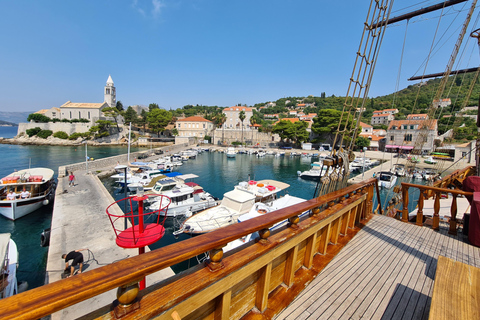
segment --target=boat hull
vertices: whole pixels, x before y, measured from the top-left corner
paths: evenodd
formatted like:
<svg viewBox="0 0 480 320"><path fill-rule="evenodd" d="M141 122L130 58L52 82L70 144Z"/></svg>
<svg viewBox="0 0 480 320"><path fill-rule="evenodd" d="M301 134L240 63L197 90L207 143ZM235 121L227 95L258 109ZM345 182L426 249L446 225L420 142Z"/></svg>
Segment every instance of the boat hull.
<svg viewBox="0 0 480 320"><path fill-rule="evenodd" d="M8 201L9 200L1 201L0 204L0 214L10 220L15 220L20 218L40 208L44 205L49 203L45 203L45 200L48 200L49 195L45 196L30 199L20 199Z"/></svg>

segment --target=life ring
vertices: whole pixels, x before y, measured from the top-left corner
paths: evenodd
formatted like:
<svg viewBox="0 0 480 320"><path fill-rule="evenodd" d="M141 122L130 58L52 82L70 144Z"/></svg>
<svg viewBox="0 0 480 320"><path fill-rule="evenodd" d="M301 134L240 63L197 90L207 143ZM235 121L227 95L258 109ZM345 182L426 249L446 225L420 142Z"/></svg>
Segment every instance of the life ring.
<svg viewBox="0 0 480 320"><path fill-rule="evenodd" d="M270 191L272 191L276 189L276 187L271 185L269 185L265 187Z"/></svg>
<svg viewBox="0 0 480 320"><path fill-rule="evenodd" d="M264 184L263 183L259 183L258 185L257 183L257 187L264 187Z"/></svg>
<svg viewBox="0 0 480 320"><path fill-rule="evenodd" d="M257 212L261 214L266 214L267 212L267 210L265 209L258 209Z"/></svg>
<svg viewBox="0 0 480 320"><path fill-rule="evenodd" d="M253 180L251 180L247 183L249 183L249 185L253 185L257 184L257 182Z"/></svg>

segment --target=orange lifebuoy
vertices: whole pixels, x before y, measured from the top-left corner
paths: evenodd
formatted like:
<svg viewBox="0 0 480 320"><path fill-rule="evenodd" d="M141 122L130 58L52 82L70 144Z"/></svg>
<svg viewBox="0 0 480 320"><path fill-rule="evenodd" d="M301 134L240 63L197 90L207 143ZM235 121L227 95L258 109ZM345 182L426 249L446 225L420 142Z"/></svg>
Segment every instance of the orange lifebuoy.
<svg viewBox="0 0 480 320"><path fill-rule="evenodd" d="M256 185L258 186L256 187L262 187L265 185L261 183L260 183Z"/></svg>
<svg viewBox="0 0 480 320"><path fill-rule="evenodd" d="M249 185L255 185L257 182L253 180L250 180L249 183Z"/></svg>
<svg viewBox="0 0 480 320"><path fill-rule="evenodd" d="M267 213L267 210L265 209L258 209L257 212L261 214L263 214Z"/></svg>

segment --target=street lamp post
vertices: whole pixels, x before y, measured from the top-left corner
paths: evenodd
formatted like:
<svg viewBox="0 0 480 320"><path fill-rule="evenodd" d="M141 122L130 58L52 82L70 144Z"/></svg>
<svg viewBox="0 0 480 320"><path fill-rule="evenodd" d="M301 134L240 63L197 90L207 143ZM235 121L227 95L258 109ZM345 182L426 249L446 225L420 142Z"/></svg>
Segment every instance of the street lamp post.
<svg viewBox="0 0 480 320"><path fill-rule="evenodd" d="M363 164L362 177L362 181L364 177L365 165L365 158L367 147L363 147Z"/></svg>
<svg viewBox="0 0 480 320"><path fill-rule="evenodd" d="M85 156L86 170L86 174L88 174L88 159L87 144L88 146L87 140L85 140L81 142L85 144Z"/></svg>

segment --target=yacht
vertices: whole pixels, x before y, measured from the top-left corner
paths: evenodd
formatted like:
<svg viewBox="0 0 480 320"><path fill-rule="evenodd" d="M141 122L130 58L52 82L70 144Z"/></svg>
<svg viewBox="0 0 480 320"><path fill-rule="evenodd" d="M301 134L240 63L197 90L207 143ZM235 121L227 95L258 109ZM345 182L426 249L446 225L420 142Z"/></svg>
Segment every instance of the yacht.
<svg viewBox="0 0 480 320"><path fill-rule="evenodd" d="M391 172L389 171L382 171L377 173L376 174L375 176L379 181L380 188L381 187L389 189L396 185L397 180L397 176Z"/></svg>
<svg viewBox="0 0 480 320"><path fill-rule="evenodd" d="M226 151L226 154L227 158L234 158L236 157L236 153L235 148L231 147L228 147Z"/></svg>

